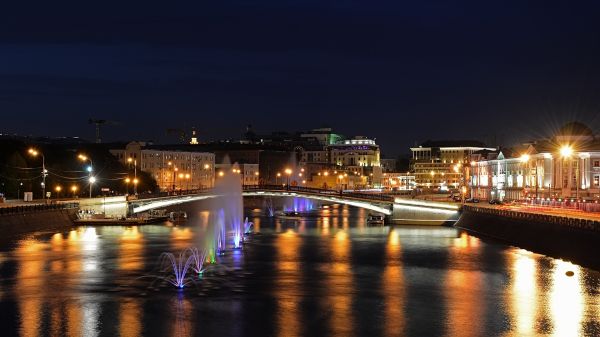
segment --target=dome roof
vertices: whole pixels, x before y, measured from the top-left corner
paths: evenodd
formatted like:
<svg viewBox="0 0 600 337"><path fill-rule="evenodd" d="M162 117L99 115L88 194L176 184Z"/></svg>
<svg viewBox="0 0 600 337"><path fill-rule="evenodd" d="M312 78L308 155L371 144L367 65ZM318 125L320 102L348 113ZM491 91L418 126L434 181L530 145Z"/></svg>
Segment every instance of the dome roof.
<svg viewBox="0 0 600 337"><path fill-rule="evenodd" d="M558 135L569 136L593 136L593 131L589 127L582 123L578 122L570 122L563 125L558 131Z"/></svg>

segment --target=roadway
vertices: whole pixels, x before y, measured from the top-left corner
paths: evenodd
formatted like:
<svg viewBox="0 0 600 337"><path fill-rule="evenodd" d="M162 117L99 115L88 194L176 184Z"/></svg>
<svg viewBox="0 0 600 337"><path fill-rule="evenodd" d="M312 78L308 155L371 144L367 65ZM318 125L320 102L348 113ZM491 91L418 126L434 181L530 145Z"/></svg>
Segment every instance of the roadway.
<svg viewBox="0 0 600 337"><path fill-rule="evenodd" d="M543 206L535 205L535 206L518 203L505 204L499 205L491 205L486 202L477 203L475 204L471 203L467 204L474 207L499 209L515 211L519 212L536 214L567 217L588 220L600 221L600 213L586 212L581 210L566 208L562 208Z"/></svg>

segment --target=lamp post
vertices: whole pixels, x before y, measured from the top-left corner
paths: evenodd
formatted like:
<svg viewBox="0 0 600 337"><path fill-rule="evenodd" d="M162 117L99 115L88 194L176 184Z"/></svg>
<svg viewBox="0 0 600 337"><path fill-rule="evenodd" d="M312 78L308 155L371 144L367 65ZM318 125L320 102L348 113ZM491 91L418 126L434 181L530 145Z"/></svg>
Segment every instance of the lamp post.
<svg viewBox="0 0 600 337"><path fill-rule="evenodd" d="M57 186L56 185L55 190L57 193L57 197L55 198L59 199L60 197L60 193L62 189L62 187L61 186Z"/></svg>
<svg viewBox="0 0 600 337"><path fill-rule="evenodd" d="M91 186L96 182L96 178L94 176L90 176L89 179L90 189L91 191ZM91 195L90 196L91 198Z"/></svg>
<svg viewBox="0 0 600 337"><path fill-rule="evenodd" d="M126 186L126 194L129 195L129 184L131 181L131 180L128 176L125 180Z"/></svg>
<svg viewBox="0 0 600 337"><path fill-rule="evenodd" d="M46 194L45 190L46 186L46 181L47 171L45 168L45 156L41 152L32 148L28 150L29 154L35 157L39 154L42 158L42 178L43 180L41 184L42 186L42 199L46 198Z"/></svg>
<svg viewBox="0 0 600 337"><path fill-rule="evenodd" d="M137 178L137 159L132 159L134 158L129 157L127 161L131 164L132 160L134 164L134 195L137 195L137 182L136 184Z"/></svg>
<svg viewBox="0 0 600 337"><path fill-rule="evenodd" d="M528 179L530 175L529 170L529 162L530 156L527 154L522 154L520 158L520 162L525 165L525 169L523 170L523 174L525 178L524 181L523 186L523 188L524 192L528 184L527 183Z"/></svg>
<svg viewBox="0 0 600 337"><path fill-rule="evenodd" d="M287 176L287 188L289 191L290 187L290 177L292 173L292 170L288 168L285 169L285 173Z"/></svg>
<svg viewBox="0 0 600 337"><path fill-rule="evenodd" d="M71 188L72 193L73 197L75 197L78 189L77 185L72 185Z"/></svg>
<svg viewBox="0 0 600 337"><path fill-rule="evenodd" d="M20 191L23 185L23 183L22 182L18 182L20 183L16 186L18 186L17 199L18 201L20 198Z"/></svg>
<svg viewBox="0 0 600 337"><path fill-rule="evenodd" d="M281 177L281 173L279 172L277 172L276 175L276 183L278 186L279 182L279 178Z"/></svg>
<svg viewBox="0 0 600 337"><path fill-rule="evenodd" d="M93 165L92 160L91 158L86 156L86 155L81 154L77 156L79 157L78 158L83 161L89 161L90 165L90 166L87 167L87 170L89 174L89 177L87 178L91 179L93 170ZM93 197L92 196L92 184L90 184L89 189L89 198Z"/></svg>
<svg viewBox="0 0 600 337"><path fill-rule="evenodd" d="M573 151L572 147L568 145L565 145L561 147L560 151L561 157L566 158L571 158L572 155L574 151ZM576 199L578 199L578 194L579 180L578 176L580 175L578 174L579 168L579 162L577 159L576 164L575 176L576 188ZM569 180L570 182L570 178L569 176Z"/></svg>

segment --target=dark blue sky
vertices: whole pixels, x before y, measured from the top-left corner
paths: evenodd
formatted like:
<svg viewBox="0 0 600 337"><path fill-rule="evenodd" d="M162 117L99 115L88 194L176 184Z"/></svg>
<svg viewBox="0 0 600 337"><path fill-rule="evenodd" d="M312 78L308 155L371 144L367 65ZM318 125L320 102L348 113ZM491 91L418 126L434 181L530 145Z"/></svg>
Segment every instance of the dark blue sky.
<svg viewBox="0 0 600 337"><path fill-rule="evenodd" d="M342 133L375 136L386 154L399 154L416 141L431 139L475 138L489 142L493 137L506 143L541 136L567 120L578 119L598 129L600 106L600 1L295 1L275 0L271 1L218 1L190 4L163 2L160 6L147 3L110 2L61 4L54 3L5 6L0 13L0 132L53 136L66 135L93 138L93 127L86 122L91 117L120 121L120 125L104 129L105 141L134 138L167 141L164 129L197 126L201 139L239 136L248 122L258 131L306 129L329 124Z"/></svg>

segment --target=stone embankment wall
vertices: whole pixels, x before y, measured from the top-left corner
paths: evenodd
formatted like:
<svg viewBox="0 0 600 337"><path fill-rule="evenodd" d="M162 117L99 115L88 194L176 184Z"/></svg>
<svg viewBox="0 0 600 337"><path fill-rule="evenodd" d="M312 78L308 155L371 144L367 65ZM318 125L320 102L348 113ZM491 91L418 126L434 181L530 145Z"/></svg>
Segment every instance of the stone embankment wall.
<svg viewBox="0 0 600 337"><path fill-rule="evenodd" d="M73 220L76 219L77 208L70 205L32 205L30 206L20 206L0 208L0 235L4 238L26 233L38 231L59 229L64 228L68 228L73 225Z"/></svg>
<svg viewBox="0 0 600 337"><path fill-rule="evenodd" d="M597 257L598 247L600 247L600 222L596 221L559 216L547 215L481 207L465 205L461 216L455 227L485 236L497 239L512 245L558 258L562 258L600 270L600 262Z"/></svg>

